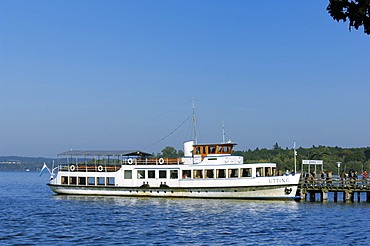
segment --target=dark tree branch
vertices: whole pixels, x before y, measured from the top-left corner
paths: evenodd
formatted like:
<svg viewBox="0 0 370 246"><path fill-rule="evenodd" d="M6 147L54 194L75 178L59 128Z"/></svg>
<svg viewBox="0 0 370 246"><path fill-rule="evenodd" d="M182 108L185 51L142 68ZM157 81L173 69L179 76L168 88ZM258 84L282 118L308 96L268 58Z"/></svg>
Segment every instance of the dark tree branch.
<svg viewBox="0 0 370 246"><path fill-rule="evenodd" d="M343 20L344 22L348 20L349 22L349 30L351 31L352 28L359 29L362 25L364 29L364 33L370 35L370 0L329 0L329 5L327 6L327 10L330 15L334 20L339 21Z"/></svg>

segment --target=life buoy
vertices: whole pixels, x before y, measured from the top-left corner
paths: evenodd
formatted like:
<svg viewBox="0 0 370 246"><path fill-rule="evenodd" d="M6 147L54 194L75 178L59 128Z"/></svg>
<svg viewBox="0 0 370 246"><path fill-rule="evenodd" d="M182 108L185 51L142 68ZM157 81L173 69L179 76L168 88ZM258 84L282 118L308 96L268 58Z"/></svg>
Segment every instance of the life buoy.
<svg viewBox="0 0 370 246"><path fill-rule="evenodd" d="M75 166L73 165L70 166L70 171L74 171L75 170Z"/></svg>
<svg viewBox="0 0 370 246"><path fill-rule="evenodd" d="M98 171L101 171L99 172L103 171L103 168L100 164L98 167Z"/></svg>
<svg viewBox="0 0 370 246"><path fill-rule="evenodd" d="M164 164L164 159L162 158L160 158L158 162L160 163L158 164L162 164L160 165Z"/></svg>
<svg viewBox="0 0 370 246"><path fill-rule="evenodd" d="M131 165L132 163L133 165L133 159L129 158L127 161L127 163Z"/></svg>

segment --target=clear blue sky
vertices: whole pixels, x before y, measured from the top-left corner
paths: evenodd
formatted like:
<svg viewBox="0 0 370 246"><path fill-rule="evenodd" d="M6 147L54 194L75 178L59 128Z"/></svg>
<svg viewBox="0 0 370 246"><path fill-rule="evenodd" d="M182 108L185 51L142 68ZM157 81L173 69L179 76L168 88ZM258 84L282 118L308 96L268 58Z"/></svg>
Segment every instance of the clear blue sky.
<svg viewBox="0 0 370 246"><path fill-rule="evenodd" d="M321 145L347 147L369 147L370 125L370 37L359 30L348 31L348 23L337 23L326 13L327 0L313 1L137 1L33 1L1 0L0 7L0 155L10 155L54 157L59 153L71 149L136 149L157 153L168 145L182 150L182 142L192 137L189 120L172 134L169 134L191 115L191 98L195 99L199 130L199 142L221 142L223 121L226 127L226 138L238 143L236 150L271 148L277 141L280 146L292 148L295 140L298 146L307 147Z"/></svg>

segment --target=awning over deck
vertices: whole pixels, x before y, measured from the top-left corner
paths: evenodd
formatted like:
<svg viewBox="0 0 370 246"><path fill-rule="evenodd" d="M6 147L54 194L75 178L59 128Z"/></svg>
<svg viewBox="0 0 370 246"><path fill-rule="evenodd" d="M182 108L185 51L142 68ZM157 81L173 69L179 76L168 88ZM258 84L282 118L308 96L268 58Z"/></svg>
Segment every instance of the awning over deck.
<svg viewBox="0 0 370 246"><path fill-rule="evenodd" d="M137 150L111 150L71 150L58 154L58 156L151 156L152 154L147 153Z"/></svg>

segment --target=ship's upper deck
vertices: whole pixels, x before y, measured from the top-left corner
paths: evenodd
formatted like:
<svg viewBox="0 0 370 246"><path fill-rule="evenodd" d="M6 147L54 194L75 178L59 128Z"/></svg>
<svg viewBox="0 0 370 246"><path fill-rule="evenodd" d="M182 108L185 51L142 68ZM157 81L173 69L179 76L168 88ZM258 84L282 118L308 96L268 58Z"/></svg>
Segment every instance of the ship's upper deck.
<svg viewBox="0 0 370 246"><path fill-rule="evenodd" d="M237 144L233 143L221 143L219 144L194 144L193 147L193 151L194 155L199 155L203 156L212 155L231 155L232 153L233 147Z"/></svg>

